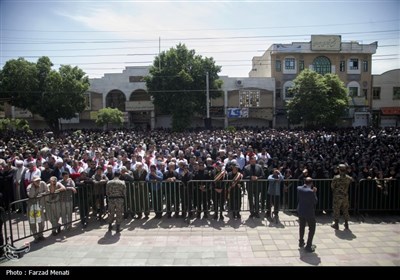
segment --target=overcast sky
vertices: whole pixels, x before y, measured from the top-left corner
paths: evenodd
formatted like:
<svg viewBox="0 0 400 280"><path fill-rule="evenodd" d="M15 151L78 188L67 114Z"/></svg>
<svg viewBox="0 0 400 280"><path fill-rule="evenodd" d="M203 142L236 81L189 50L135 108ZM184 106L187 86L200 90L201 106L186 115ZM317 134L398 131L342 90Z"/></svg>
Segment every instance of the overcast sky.
<svg viewBox="0 0 400 280"><path fill-rule="evenodd" d="M30 61L36 61L39 56L48 56L57 68L62 64L78 65L92 78L101 77L106 73L121 73L126 66L144 66L152 64L155 56L161 51L174 47L180 42L204 57L213 57L217 65L223 66L220 75L227 75L231 77L247 77L251 67L252 57L262 55L271 44L310 41L312 34L329 34L342 35L342 41L358 41L363 44L368 44L378 41L377 53L373 55L372 74L378 74L400 67L400 0L359 1L355 0L337 1L159 1L92 1L0 0L0 68L7 61L14 58L23 57Z"/></svg>

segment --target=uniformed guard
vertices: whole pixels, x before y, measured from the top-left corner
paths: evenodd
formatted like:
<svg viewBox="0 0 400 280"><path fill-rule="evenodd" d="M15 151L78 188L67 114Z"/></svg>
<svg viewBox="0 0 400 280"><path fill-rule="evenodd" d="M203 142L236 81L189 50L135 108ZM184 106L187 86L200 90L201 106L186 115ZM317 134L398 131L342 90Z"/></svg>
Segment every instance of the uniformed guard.
<svg viewBox="0 0 400 280"><path fill-rule="evenodd" d="M114 171L114 179L107 182L106 189L106 194L109 199L109 206L108 208L109 212L108 221L109 225L108 230L111 231L112 229L112 223L114 219L114 214L116 217L116 232L121 232L120 225L123 219L124 201L126 194L126 186L124 181L120 180L120 176L121 174L119 170Z"/></svg>
<svg viewBox="0 0 400 280"><path fill-rule="evenodd" d="M339 228L339 224L340 210L342 210L345 222L344 225L345 229L349 229L348 221L349 219L349 211L348 213L349 205L349 201L348 192L349 186L353 180L350 176L346 174L346 164L339 164L339 175L334 176L331 186L333 194L333 207L334 223L330 226L336 230L340 229Z"/></svg>

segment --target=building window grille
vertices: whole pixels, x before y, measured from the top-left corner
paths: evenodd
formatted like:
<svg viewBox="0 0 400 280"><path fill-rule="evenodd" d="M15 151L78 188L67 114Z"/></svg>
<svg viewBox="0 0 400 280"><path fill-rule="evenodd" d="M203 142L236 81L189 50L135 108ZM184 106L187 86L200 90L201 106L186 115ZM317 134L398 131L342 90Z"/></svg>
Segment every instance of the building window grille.
<svg viewBox="0 0 400 280"><path fill-rule="evenodd" d="M340 72L345 72L345 61L340 61Z"/></svg>
<svg viewBox="0 0 400 280"><path fill-rule="evenodd" d="M368 61L367 60L363 60L363 72L368 72Z"/></svg>
<svg viewBox="0 0 400 280"><path fill-rule="evenodd" d="M395 100L399 100L400 98L400 87L393 87L393 99Z"/></svg>
<svg viewBox="0 0 400 280"><path fill-rule="evenodd" d="M357 97L358 95L358 87L349 87L349 96L352 97Z"/></svg>
<svg viewBox="0 0 400 280"><path fill-rule="evenodd" d="M359 68L359 63L358 59L350 59L349 64L349 69L352 70L358 70Z"/></svg>
<svg viewBox="0 0 400 280"><path fill-rule="evenodd" d="M322 75L329 73L331 73L331 64L330 60L327 57L321 56L315 59L313 63L313 67L314 71Z"/></svg>
<svg viewBox="0 0 400 280"><path fill-rule="evenodd" d="M280 60L276 60L275 64L276 68L276 72L281 72L281 61Z"/></svg>
<svg viewBox="0 0 400 280"><path fill-rule="evenodd" d="M240 107L259 107L260 105L260 91L258 90L241 90L239 93L239 103Z"/></svg>
<svg viewBox="0 0 400 280"><path fill-rule="evenodd" d="M285 87L285 99L292 99L294 97L294 93L289 89L292 87Z"/></svg>
<svg viewBox="0 0 400 280"><path fill-rule="evenodd" d="M299 63L299 69L300 71L304 70L304 60L300 60Z"/></svg>
<svg viewBox="0 0 400 280"><path fill-rule="evenodd" d="M379 100L380 98L381 92L381 88L379 87L374 87L373 90L372 94L372 98L375 100Z"/></svg>
<svg viewBox="0 0 400 280"><path fill-rule="evenodd" d="M285 69L288 70L294 70L295 68L295 59L293 58L286 58L285 61Z"/></svg>

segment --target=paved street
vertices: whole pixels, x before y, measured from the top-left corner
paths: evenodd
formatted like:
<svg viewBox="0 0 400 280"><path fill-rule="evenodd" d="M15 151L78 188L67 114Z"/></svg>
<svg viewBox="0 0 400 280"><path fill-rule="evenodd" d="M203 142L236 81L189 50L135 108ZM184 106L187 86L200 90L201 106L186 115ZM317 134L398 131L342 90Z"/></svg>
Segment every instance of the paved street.
<svg viewBox="0 0 400 280"><path fill-rule="evenodd" d="M113 231L108 233L108 224L90 220L88 228L83 230L78 222L69 232L63 232L55 237L46 232L46 240L36 244L31 242L31 250L18 260L2 262L0 266L400 266L400 216L373 216L362 219L352 217L350 224L351 231L344 230L342 223L338 232L330 227L331 217L319 215L314 243L317 247L313 254L298 248L298 226L297 217L288 213L281 213L281 223L271 223L265 219L248 219L248 213L243 213L241 221L229 219L226 215L224 221L215 221L211 219L191 220L190 224L182 219L170 218L154 219L154 213L149 220L134 220L124 223L122 232L118 234ZM15 244L20 247L23 240Z"/></svg>

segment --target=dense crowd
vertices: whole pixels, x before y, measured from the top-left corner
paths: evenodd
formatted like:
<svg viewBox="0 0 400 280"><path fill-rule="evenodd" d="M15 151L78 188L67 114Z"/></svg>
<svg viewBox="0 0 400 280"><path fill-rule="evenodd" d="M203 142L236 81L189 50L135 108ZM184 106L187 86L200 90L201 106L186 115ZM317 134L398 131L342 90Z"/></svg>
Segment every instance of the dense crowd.
<svg viewBox="0 0 400 280"><path fill-rule="evenodd" d="M48 183L53 175L62 181L62 172L68 172L73 180L78 180L83 172L92 177L99 168L110 179L115 171L123 168L134 172L139 162L147 172L153 166L163 173L168 170L168 163L176 162L175 169L181 163L187 165L191 172L194 165L203 165L207 168L219 164L229 172L232 165L237 165L242 171L252 157L262 166L267 178L276 169L280 170L285 179L298 178L306 174L316 179L331 178L336 174L338 165L342 163L347 165L348 174L357 180L365 178L400 178L400 128L355 128L328 130L298 130L252 129L248 128L232 132L221 130L201 130L179 133L164 130L136 131L126 129L105 131L95 130L72 130L64 131L57 137L52 133L37 129L32 134L16 131L6 131L0 138L0 173L1 191L7 202L17 200L24 196L16 186L28 186L34 176L40 176L43 181Z"/></svg>

